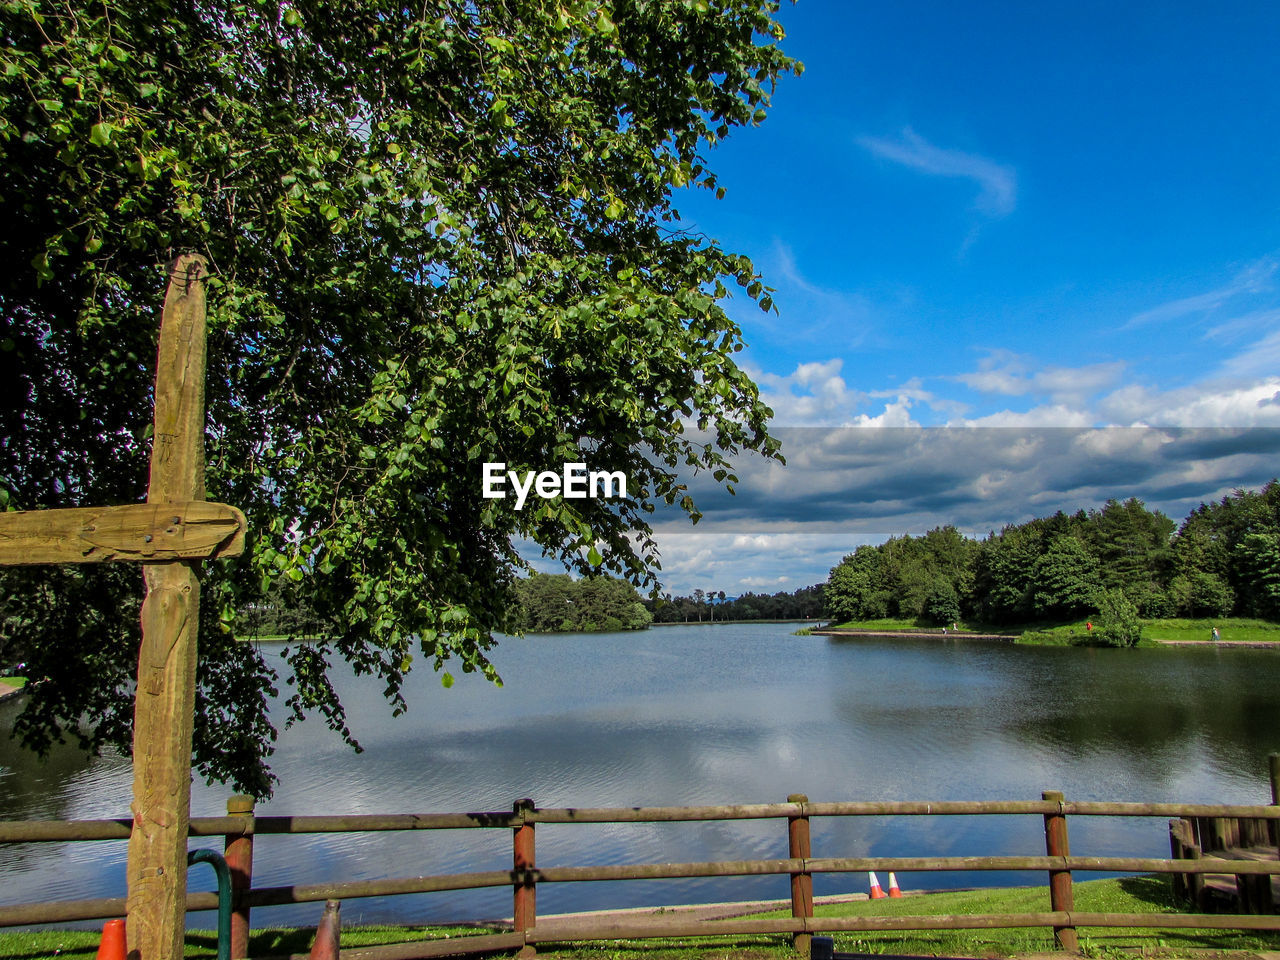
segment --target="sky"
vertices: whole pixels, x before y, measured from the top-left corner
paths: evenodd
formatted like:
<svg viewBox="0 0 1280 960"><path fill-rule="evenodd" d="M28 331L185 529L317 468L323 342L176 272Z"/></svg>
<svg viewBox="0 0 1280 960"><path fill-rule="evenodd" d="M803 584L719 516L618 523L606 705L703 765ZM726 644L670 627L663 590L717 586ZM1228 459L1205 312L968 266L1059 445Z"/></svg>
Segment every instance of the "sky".
<svg viewBox="0 0 1280 960"><path fill-rule="evenodd" d="M675 196L685 226L751 258L773 293L777 313L764 313L743 294L724 304L749 345L739 357L773 408L787 467L743 456L736 499L693 479L704 520L695 528L672 516L656 522L665 590L787 591L825 580L831 567L857 546L950 523L979 538L1012 522L1135 496L1179 521L1199 503L1268 482L1280 469L1280 56L1280 7L1263 3L1191 4L855 3L805 0L780 10L784 51L804 62L803 76L782 78L764 124L739 130L706 155L727 196L690 188Z"/></svg>

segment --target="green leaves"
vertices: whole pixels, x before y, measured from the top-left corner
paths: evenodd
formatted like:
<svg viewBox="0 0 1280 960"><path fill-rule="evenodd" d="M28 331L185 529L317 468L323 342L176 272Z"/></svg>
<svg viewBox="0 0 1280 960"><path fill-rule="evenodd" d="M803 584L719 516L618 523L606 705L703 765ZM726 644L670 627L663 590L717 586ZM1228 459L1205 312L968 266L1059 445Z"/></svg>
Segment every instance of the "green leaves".
<svg viewBox="0 0 1280 960"><path fill-rule="evenodd" d="M580 573L606 572L652 587L658 560L646 517L668 494L696 519L678 471L703 467L731 483L727 457L748 450L775 457L758 391L734 361L742 335L718 303L735 286L771 307L752 263L709 240L668 233L673 189L716 183L703 155L718 136L756 121L774 81L793 67L775 45L776 25L765 2L607 4L367 3L336 7L284 6L275 23L258 8L217 0L180 19L129 0L109 8L75 5L9 14L0 80L5 263L29 266L0 278L14 350L0 352L0 382L15 385L0 419L24 444L0 447L0 476L26 507L138 501L145 495L155 315L166 281L160 265L187 248L204 252L217 270L209 285L208 495L244 508L254 535L249 556L210 566L206 583L219 615L202 627L200 763L204 771L262 791L271 738L263 693L272 681L243 638L262 604L287 602L310 619L296 625L286 703L295 719L313 712L351 738L326 670L333 656L382 679L393 712L406 708L399 689L410 666L478 672L496 682L491 637L512 623L512 585L523 564L512 542L527 539ZM538 471L574 461L629 477L624 500L543 500L523 511L480 495L479 465L491 459ZM85 692L67 685L31 729L49 737L87 711L106 719L94 743L128 747L131 621ZM105 618L137 592L136 582L89 573L81 586ZM30 644L62 645L32 617ZM715 443L694 443L684 423L704 425Z"/></svg>

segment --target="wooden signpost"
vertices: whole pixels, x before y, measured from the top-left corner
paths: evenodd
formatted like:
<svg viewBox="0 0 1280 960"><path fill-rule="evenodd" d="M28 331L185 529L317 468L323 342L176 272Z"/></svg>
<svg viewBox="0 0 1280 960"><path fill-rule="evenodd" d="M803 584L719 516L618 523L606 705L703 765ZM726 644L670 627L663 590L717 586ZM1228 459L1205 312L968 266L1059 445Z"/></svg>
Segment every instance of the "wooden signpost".
<svg viewBox="0 0 1280 960"><path fill-rule="evenodd" d="M142 562L145 583L133 737L133 825L128 851L127 935L130 960L178 960L183 954L192 739L199 602L197 560L238 555L244 548L245 517L235 506L204 502L205 258L188 254L171 263L161 323L155 391L154 430L147 503L112 507L0 513L0 565L128 561Z"/></svg>

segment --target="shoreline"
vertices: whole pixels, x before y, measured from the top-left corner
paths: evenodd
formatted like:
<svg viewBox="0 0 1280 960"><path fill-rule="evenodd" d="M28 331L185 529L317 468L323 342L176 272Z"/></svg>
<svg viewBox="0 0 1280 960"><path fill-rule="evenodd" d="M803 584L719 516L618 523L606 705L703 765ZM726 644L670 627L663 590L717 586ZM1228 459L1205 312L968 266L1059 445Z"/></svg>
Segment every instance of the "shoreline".
<svg viewBox="0 0 1280 960"><path fill-rule="evenodd" d="M809 635L839 637L912 638L924 638L945 640L956 639L997 640L1013 643L1018 639L1016 635L980 633L964 631L949 631L944 634L940 630L930 631L917 631L863 630L831 628L811 631Z"/></svg>
<svg viewBox="0 0 1280 960"><path fill-rule="evenodd" d="M992 634L958 631L950 631L945 634L932 631L906 631L835 629L810 631L813 636L877 638L920 638L942 640L960 639L985 640L996 640L1016 644L1021 637L1007 634ZM1150 638L1143 643L1172 647L1237 648L1280 649L1280 640L1179 640Z"/></svg>

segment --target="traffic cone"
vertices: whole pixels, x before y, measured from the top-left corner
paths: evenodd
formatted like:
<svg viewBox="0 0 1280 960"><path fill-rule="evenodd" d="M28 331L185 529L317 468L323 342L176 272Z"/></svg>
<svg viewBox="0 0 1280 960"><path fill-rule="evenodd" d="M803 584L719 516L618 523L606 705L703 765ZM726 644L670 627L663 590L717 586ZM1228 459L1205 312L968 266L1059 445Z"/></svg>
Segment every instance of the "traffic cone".
<svg viewBox="0 0 1280 960"><path fill-rule="evenodd" d="M122 919L110 919L104 925L102 937L97 954L97 960L126 960L126 921Z"/></svg>
<svg viewBox="0 0 1280 960"><path fill-rule="evenodd" d="M902 897L902 893L897 882L895 874L891 871L888 876L889 887L888 894L888 898L898 898Z"/></svg>
<svg viewBox="0 0 1280 960"><path fill-rule="evenodd" d="M870 900L886 898L886 894L884 893L874 872L869 872L870 892Z"/></svg>
<svg viewBox="0 0 1280 960"><path fill-rule="evenodd" d="M317 928L315 940L308 960L339 960L340 928L340 901L327 899L320 923Z"/></svg>

